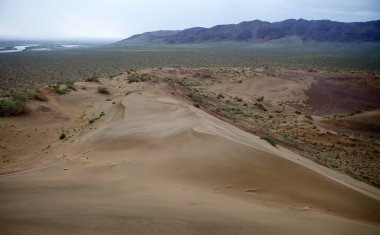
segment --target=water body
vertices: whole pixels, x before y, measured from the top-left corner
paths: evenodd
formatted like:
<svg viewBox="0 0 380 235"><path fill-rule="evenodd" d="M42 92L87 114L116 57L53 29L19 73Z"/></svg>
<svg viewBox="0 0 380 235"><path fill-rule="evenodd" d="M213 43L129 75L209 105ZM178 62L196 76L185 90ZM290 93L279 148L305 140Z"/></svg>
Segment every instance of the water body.
<svg viewBox="0 0 380 235"><path fill-rule="evenodd" d="M27 51L44 51L61 50L79 48L83 48L93 46L95 45L81 44L73 44L53 43L49 44L43 43L45 44L37 44L17 45L13 45L9 44L0 48L0 53L13 53Z"/></svg>
<svg viewBox="0 0 380 235"><path fill-rule="evenodd" d="M27 47L32 46L34 45L23 45L21 46L11 46L12 49L6 50L3 49L7 48L9 47L4 47L0 48L0 53L11 53L24 51Z"/></svg>

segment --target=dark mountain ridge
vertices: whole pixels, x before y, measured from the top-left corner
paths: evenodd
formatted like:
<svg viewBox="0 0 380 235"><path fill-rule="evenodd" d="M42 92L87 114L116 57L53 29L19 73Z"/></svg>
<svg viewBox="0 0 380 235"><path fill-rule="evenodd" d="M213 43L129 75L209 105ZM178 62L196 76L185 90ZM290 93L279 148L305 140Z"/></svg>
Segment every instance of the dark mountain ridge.
<svg viewBox="0 0 380 235"><path fill-rule="evenodd" d="M356 22L350 23L338 22L327 20L318 20L291 19L272 23L258 20L242 22L238 24L218 25L210 28L196 27L178 31L170 31L172 30L150 32L139 34L115 43L117 45L126 45L136 43L156 43L177 44L196 43L219 42L227 41L238 42L262 42L275 40L283 38L296 37L305 42L380 42L380 20L364 22Z"/></svg>

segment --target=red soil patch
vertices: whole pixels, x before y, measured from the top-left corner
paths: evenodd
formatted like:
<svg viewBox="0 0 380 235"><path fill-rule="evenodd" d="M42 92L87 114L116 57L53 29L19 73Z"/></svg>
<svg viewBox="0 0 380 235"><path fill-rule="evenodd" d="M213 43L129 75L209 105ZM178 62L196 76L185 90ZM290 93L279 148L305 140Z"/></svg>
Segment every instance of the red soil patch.
<svg viewBox="0 0 380 235"><path fill-rule="evenodd" d="M318 78L316 82L312 84L309 90L305 91L305 93L309 99L303 104L306 106L296 105L290 105L297 109L309 114L316 115L327 115L339 113L347 113L358 110L371 110L380 108L380 89L368 85L359 78L349 77L351 78L341 77L330 77L328 78Z"/></svg>

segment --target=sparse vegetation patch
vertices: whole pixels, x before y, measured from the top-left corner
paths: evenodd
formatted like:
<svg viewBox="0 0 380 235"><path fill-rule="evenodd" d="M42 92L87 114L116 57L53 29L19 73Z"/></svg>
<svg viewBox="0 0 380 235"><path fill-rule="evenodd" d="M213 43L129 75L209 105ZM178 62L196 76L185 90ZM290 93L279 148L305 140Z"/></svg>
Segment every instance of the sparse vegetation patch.
<svg viewBox="0 0 380 235"><path fill-rule="evenodd" d="M25 100L15 99L9 98L11 99L4 99L0 100L0 117L9 116L19 115L25 113L26 109L26 104Z"/></svg>
<svg viewBox="0 0 380 235"><path fill-rule="evenodd" d="M85 81L88 82L99 82L99 81L98 77L94 76L90 76L92 77L86 79Z"/></svg>
<svg viewBox="0 0 380 235"><path fill-rule="evenodd" d="M265 137L261 137L261 139L265 140L270 144L275 147L276 147L277 143L277 141L271 136L263 136Z"/></svg>
<svg viewBox="0 0 380 235"><path fill-rule="evenodd" d="M16 92L8 94L2 97L0 97L0 117L9 116L13 116L22 114L26 112L26 104L27 100L34 98L36 98L36 93L26 92Z"/></svg>
<svg viewBox="0 0 380 235"><path fill-rule="evenodd" d="M105 112L101 112L98 117L95 117L89 120L90 125L91 124L94 123L99 120L99 119L105 115Z"/></svg>
<svg viewBox="0 0 380 235"><path fill-rule="evenodd" d="M75 91L77 90L74 85L74 82L72 81L67 81L63 83L52 84L48 86L53 89L53 90L56 94L63 95L67 94L71 91Z"/></svg>
<svg viewBox="0 0 380 235"><path fill-rule="evenodd" d="M128 82L129 83L139 82L143 82L151 80L151 75L145 73L141 74L133 72L134 73L129 73Z"/></svg>

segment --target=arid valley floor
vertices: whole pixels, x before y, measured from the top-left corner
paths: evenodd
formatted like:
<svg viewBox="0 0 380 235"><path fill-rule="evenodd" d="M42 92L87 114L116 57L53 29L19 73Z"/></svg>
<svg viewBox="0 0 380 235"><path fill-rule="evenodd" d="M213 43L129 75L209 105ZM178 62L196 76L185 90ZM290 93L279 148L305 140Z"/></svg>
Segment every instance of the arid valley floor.
<svg viewBox="0 0 380 235"><path fill-rule="evenodd" d="M269 68L165 68L128 70L115 76L94 78L79 82L54 84L40 88L32 98L28 99L26 114L0 118L0 222L1 234L380 234L380 77L374 74L362 73L292 70Z"/></svg>

